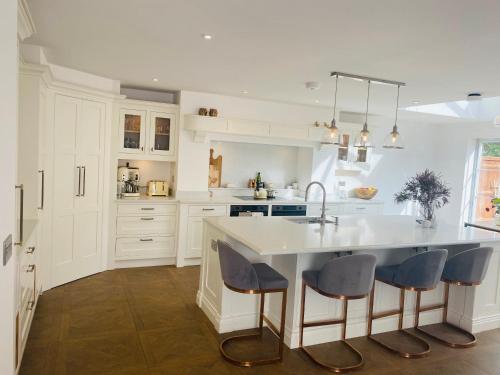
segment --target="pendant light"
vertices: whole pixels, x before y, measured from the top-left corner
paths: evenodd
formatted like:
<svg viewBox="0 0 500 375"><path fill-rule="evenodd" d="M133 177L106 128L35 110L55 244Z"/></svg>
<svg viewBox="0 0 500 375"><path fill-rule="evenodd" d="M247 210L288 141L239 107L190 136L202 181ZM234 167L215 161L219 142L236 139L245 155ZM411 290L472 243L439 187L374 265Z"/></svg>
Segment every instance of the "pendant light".
<svg viewBox="0 0 500 375"><path fill-rule="evenodd" d="M369 104L370 92L371 80L368 80L366 105L365 120L363 127L358 136L355 142L354 147L365 149L374 147L371 142L371 135L368 129L368 118Z"/></svg>
<svg viewBox="0 0 500 375"><path fill-rule="evenodd" d="M391 132L387 136L384 141L383 148L392 149L404 149L404 144L402 138L398 130L397 124L398 116L399 99L400 91L400 85L398 85L397 92L397 97L395 113L395 123Z"/></svg>
<svg viewBox="0 0 500 375"><path fill-rule="evenodd" d="M333 113L333 117L330 124L325 123L325 131L322 138L322 144L330 144L339 145L340 135L340 131L336 124L336 107L338 87L338 79L339 77L337 73L335 76L336 77L335 86L334 100Z"/></svg>

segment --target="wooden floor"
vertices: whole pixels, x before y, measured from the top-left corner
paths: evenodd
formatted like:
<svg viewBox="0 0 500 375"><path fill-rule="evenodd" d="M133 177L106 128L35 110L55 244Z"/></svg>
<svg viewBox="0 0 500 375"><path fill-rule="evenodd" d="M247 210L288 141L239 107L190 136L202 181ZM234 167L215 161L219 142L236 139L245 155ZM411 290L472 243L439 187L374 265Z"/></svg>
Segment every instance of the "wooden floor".
<svg viewBox="0 0 500 375"><path fill-rule="evenodd" d="M69 375L116 374L124 375L205 374L327 374L328 372L316 366L300 351L285 350L284 363L248 369L235 367L222 360L218 351L219 336L195 303L199 267L188 267L181 269L170 267L156 267L108 271L50 290L40 297L27 345L20 374L30 375L63 374ZM366 356L365 368L355 374L427 374L460 374L475 375L500 373L500 329L479 334L479 345L470 349L451 349L430 340L432 352L428 358L412 360L397 357L364 338L352 339L351 343ZM269 346L269 341L265 339L264 346ZM320 350L329 348L323 345Z"/></svg>

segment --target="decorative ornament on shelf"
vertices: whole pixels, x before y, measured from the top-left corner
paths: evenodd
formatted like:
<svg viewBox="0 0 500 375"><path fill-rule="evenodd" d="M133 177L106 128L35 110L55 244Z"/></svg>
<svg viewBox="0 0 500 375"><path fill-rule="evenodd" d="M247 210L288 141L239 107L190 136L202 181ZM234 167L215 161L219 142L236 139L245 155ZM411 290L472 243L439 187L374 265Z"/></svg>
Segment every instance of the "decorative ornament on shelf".
<svg viewBox="0 0 500 375"><path fill-rule="evenodd" d="M399 98L400 92L400 84L397 87L397 97L395 113L395 122L392 130L387 136L384 141L383 148L390 149L403 149L404 145L403 141L397 127L398 115Z"/></svg>
<svg viewBox="0 0 500 375"><path fill-rule="evenodd" d="M207 108L201 107L200 109L199 107L198 114L198 115L202 116L206 116L208 115L208 111Z"/></svg>
<svg viewBox="0 0 500 375"><path fill-rule="evenodd" d="M395 202L399 204L404 202L413 201L419 204L421 219L416 221L427 229L436 226L435 210L449 203L450 193L450 189L442 179L440 175L427 169L424 172L418 173L404 184L403 189L394 196Z"/></svg>
<svg viewBox="0 0 500 375"><path fill-rule="evenodd" d="M213 117L217 117L218 115L218 110L215 108L211 108L209 111L209 116Z"/></svg>

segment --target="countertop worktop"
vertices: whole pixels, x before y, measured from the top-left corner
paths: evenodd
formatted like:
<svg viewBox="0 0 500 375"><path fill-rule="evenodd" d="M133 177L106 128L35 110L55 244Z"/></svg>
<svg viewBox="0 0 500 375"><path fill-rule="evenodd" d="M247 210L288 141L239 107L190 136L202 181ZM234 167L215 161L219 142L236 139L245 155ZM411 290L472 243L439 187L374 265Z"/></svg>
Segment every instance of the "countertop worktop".
<svg viewBox="0 0 500 375"><path fill-rule="evenodd" d="M479 228L496 232L500 232L500 226L496 225L494 220L477 220L479 221L475 221L465 222L465 225L468 226Z"/></svg>
<svg viewBox="0 0 500 375"><path fill-rule="evenodd" d="M135 197L117 198L116 201L120 203L173 203L178 202L184 204L238 204L242 205L263 204L271 205L282 204L321 204L322 202L318 200L311 200L306 203L303 197L282 198L267 200L243 200L233 196L215 196L211 198L194 194L192 195L183 195L179 197L173 197L145 196ZM355 198L349 198L344 200L336 199L327 199L326 204L383 204L382 200L371 199L373 200L366 200Z"/></svg>
<svg viewBox="0 0 500 375"><path fill-rule="evenodd" d="M327 224L322 227L318 224L300 224L291 222L282 217L240 217L236 218L220 217L204 218L206 222L248 247L260 255L269 255L361 250L448 245L452 244L469 243L500 242L500 233L459 225L438 224L436 228L429 229L423 228L416 223L414 216L392 215L378 215L356 216L339 216L339 225Z"/></svg>

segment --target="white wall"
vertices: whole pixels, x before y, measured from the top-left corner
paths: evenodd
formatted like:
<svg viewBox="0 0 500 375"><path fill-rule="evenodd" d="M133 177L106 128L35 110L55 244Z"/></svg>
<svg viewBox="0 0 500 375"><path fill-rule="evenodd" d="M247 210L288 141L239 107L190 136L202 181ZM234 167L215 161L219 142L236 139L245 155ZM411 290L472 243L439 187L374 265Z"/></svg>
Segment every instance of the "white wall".
<svg viewBox="0 0 500 375"><path fill-rule="evenodd" d="M392 119L376 117L369 124L378 147L371 151L369 167L362 167L361 171L347 176L338 176L337 150L322 151L310 148L299 148L297 159L297 179L302 190L312 180L319 180L326 184L328 192L333 195L338 179L346 180L348 189L359 186L374 185L380 189L377 198L386 202L386 213L408 213L408 205L394 205L393 196L402 186L405 181L419 171L436 166L434 155L436 147L432 135L437 126L420 123L409 123L401 121L399 126L406 145L405 150L388 150L381 148L384 138L392 128ZM180 102L181 122L184 114L196 114L199 107L216 108L223 117L266 121L294 126L310 126L316 121L329 121L332 112L329 108L313 106L295 105L205 93L182 91ZM208 157L210 143L193 143L192 132L180 130L178 169L178 191L207 191ZM248 162L240 165L240 175L251 175L257 170L255 165L248 166ZM249 153L248 160L262 147L255 145L242 146ZM355 133L360 130L361 126L347 129ZM226 159L223 163L223 175L227 164ZM227 183L225 175L222 180Z"/></svg>
<svg viewBox="0 0 500 375"><path fill-rule="evenodd" d="M210 144L215 153L214 157L221 155L223 156L221 181L223 186L227 183L235 184L238 187L247 187L248 180L255 177L257 172L261 172L262 180L268 183L272 182L276 188L282 188L297 180L298 170L297 164L299 148L291 146L283 146L241 143L225 142L219 142L215 141Z"/></svg>
<svg viewBox="0 0 500 375"><path fill-rule="evenodd" d="M494 127L491 123L487 124L467 124L445 125L436 130L435 136L437 140L436 149L436 159L435 167L442 175L444 180L447 181L451 189L451 197L450 204L442 208L438 213L439 220L445 222L462 222L468 218L469 210L472 204L471 198L472 196L471 192L474 169L475 154L477 143L479 139L495 139L500 140L500 128Z"/></svg>
<svg viewBox="0 0 500 375"><path fill-rule="evenodd" d="M14 234L15 200L17 138L17 88L18 66L17 43L17 0L5 0L1 2L0 21L0 115L0 137L3 141L0 150L0 170L2 170L2 181L0 185L0 244L10 234ZM15 274L14 270L15 262L15 255L14 253L6 267L0 262L0 283L1 287L0 302L0 374L10 375L14 373L14 339L15 327L14 302Z"/></svg>

